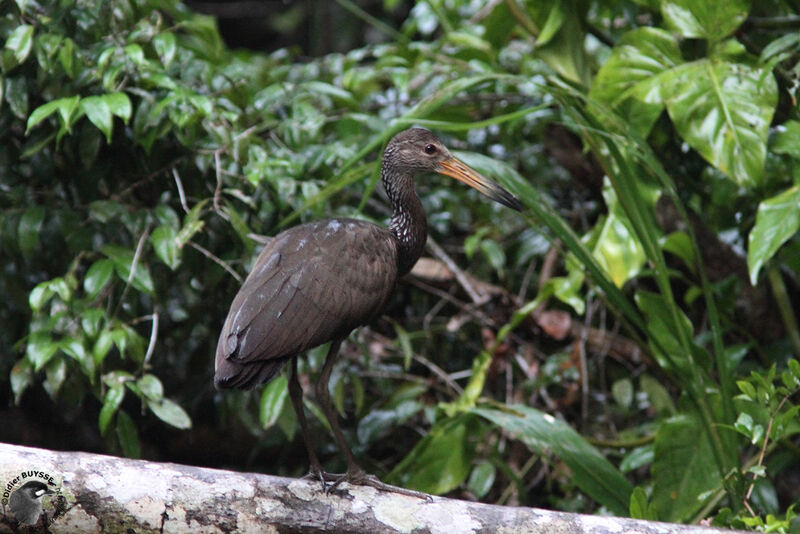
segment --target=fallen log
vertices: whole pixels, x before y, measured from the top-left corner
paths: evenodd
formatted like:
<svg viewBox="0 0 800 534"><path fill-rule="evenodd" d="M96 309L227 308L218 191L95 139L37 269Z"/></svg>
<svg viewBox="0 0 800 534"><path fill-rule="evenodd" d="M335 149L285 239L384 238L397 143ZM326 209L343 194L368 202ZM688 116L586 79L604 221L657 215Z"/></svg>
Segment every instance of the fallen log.
<svg viewBox="0 0 800 534"><path fill-rule="evenodd" d="M729 532L707 527L676 525L623 518L594 516L519 507L508 507L437 497L426 500L344 484L329 494L322 490L320 482L122 458L79 452L61 452L0 443L0 481L2 485L2 514L0 532L105 533L113 532L166 533L294 532L299 533L339 532L377 533L444 532L448 534L505 532L584 534L617 532L649 534L653 533L702 534ZM42 514L35 525L23 524L13 518L8 500L25 482L42 481L51 491L44 498Z"/></svg>

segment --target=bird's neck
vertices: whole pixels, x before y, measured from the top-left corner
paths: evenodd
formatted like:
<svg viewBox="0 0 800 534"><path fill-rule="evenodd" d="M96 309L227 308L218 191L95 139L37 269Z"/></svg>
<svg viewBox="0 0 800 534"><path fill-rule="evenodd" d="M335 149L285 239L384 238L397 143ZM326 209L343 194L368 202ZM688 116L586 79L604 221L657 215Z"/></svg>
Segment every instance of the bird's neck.
<svg viewBox="0 0 800 534"><path fill-rule="evenodd" d="M399 173L388 169L384 166L382 174L384 187L391 204L393 211L389 226L389 230L398 241L398 262L399 272L401 276L409 272L422 254L427 238L427 222L422 204L415 190L412 175Z"/></svg>

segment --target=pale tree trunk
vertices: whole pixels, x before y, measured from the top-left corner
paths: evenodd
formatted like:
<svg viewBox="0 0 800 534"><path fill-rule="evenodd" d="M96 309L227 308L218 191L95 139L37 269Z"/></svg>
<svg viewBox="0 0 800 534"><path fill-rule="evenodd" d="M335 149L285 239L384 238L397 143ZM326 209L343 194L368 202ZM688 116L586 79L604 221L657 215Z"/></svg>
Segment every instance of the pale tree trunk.
<svg viewBox="0 0 800 534"><path fill-rule="evenodd" d="M1 507L0 532L104 533L109 532L162 533L299 532L418 533L441 532L446 534L512 532L545 533L676 533L681 534L722 532L717 529L575 514L520 507L507 507L436 497L426 500L344 484L330 494L323 493L320 482L127 459L86 453L49 451L0 443L0 478L5 504L9 494L29 480L44 480L55 493L44 498L43 514L36 526L22 525L12 518L8 505Z"/></svg>

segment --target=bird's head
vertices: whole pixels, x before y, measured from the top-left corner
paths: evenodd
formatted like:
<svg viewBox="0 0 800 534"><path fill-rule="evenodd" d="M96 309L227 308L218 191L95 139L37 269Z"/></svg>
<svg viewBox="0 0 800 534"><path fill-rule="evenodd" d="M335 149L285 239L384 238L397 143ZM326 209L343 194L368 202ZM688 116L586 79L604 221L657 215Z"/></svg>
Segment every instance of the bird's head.
<svg viewBox="0 0 800 534"><path fill-rule="evenodd" d="M32 499L39 499L43 497L48 494L53 494L54 492L49 489L47 485L39 481L30 481L20 487L17 491L20 491Z"/></svg>
<svg viewBox="0 0 800 534"><path fill-rule="evenodd" d="M520 211L522 206L518 199L500 185L488 179L453 156L442 142L428 130L421 128L410 128L394 136L388 144L384 154L384 166L397 171L414 173L427 172L442 174L456 179L474 188L489 198L515 210Z"/></svg>

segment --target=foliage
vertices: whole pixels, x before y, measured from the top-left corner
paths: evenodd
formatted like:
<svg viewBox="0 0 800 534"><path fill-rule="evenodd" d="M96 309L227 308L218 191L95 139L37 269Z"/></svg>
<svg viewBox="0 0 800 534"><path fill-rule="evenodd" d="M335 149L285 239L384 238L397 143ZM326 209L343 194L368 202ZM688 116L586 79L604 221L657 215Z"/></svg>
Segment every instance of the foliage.
<svg viewBox="0 0 800 534"><path fill-rule="evenodd" d="M434 493L466 492L481 499L683 522L715 516L715 524L788 531L798 493L778 490L797 468L797 429L800 335L795 314L800 252L798 79L800 40L781 29L797 21L794 3L575 0L482 2L449 0L416 3L401 27L382 43L308 60L286 49L267 54L227 49L213 21L174 1L132 0L70 3L19 1L1 5L0 227L2 320L0 369L13 402L22 409L44 390L52 405L90 419L110 451L132 456L170 456L167 437L195 432L210 451L203 461L299 476L307 466L290 452L301 444L283 376L254 394L211 391L211 358L229 301L260 246L259 233L273 234L301 220L333 215L386 220L386 207L376 197L378 152L393 134L413 124L436 129L465 162L506 185L527 207L522 216L483 201L473 192L433 180L418 184L432 235L473 276L502 288L506 297L467 305L454 285L446 291L403 284L385 319L351 338L357 357L344 358L334 373L330 390L361 462L390 481ZM554 335L540 318L555 309L582 334ZM311 351L299 368L304 381L314 381L325 347ZM322 435L330 429L313 400L305 399ZM561 258L554 276L541 269L551 249ZM321 449L331 470L342 467L336 455ZM600 331L607 344L590 342Z"/></svg>

